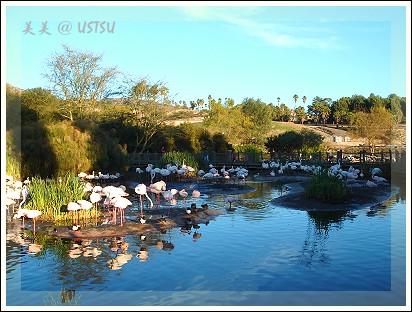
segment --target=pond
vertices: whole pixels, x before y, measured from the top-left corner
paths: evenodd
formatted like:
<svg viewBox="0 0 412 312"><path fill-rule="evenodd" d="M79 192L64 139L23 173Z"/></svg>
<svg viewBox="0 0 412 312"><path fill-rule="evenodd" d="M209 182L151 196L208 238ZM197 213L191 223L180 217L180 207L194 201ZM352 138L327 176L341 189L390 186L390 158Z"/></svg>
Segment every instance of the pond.
<svg viewBox="0 0 412 312"><path fill-rule="evenodd" d="M406 304L406 203L404 190L384 202L378 209L364 208L345 211L311 212L277 206L270 201L288 192L286 187L274 182L245 181L253 192L234 195L233 211L227 212L228 204L222 194L210 195L202 194L199 198L188 200L199 205L207 203L211 209L220 209L223 213L206 223L185 228L177 227L165 231L120 237L85 240L62 239L47 242L40 252L33 252L31 242L22 238L20 220L7 224L7 239L5 253L7 306L259 306L401 306ZM132 209L139 209L136 201Z"/></svg>

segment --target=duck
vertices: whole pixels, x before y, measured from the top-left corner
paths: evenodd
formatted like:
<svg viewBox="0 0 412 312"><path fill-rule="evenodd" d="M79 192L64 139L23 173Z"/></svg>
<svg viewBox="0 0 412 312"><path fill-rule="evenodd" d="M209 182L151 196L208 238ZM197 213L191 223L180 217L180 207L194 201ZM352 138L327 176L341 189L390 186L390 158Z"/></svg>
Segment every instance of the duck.
<svg viewBox="0 0 412 312"><path fill-rule="evenodd" d="M199 207L198 209L195 203L192 203L190 209L190 211L195 213L199 211Z"/></svg>

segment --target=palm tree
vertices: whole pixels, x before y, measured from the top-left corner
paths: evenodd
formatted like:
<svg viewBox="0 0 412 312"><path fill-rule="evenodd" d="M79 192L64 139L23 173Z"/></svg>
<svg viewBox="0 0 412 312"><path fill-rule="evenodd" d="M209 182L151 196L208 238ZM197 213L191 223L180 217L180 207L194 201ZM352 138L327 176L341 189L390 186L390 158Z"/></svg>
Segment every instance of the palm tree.
<svg viewBox="0 0 412 312"><path fill-rule="evenodd" d="M306 100L307 100L306 96L304 96L303 95L302 100L305 105Z"/></svg>
<svg viewBox="0 0 412 312"><path fill-rule="evenodd" d="M277 97L278 105L279 107L280 101L280 97Z"/></svg>
<svg viewBox="0 0 412 312"><path fill-rule="evenodd" d="M299 96L295 94L293 97L295 104L293 112L293 122L295 121L296 111L295 113L296 108L296 104L298 97Z"/></svg>
<svg viewBox="0 0 412 312"><path fill-rule="evenodd" d="M293 97L295 104L295 106L298 99L298 95L295 94Z"/></svg>

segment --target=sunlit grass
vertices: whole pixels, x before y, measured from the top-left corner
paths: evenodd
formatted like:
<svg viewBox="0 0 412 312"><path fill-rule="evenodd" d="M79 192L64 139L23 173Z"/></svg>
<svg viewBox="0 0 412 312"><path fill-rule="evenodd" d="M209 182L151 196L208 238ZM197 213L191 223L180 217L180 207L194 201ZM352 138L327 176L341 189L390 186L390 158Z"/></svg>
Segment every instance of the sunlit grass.
<svg viewBox="0 0 412 312"><path fill-rule="evenodd" d="M34 177L29 185L30 199L27 205L27 209L36 209L42 212L41 218L44 220L55 220L53 221L69 218L70 215L66 209L67 204L72 201L76 202L77 200L84 199L85 194L84 191L84 185L77 177L67 174L60 178L46 182L46 181L38 177Z"/></svg>

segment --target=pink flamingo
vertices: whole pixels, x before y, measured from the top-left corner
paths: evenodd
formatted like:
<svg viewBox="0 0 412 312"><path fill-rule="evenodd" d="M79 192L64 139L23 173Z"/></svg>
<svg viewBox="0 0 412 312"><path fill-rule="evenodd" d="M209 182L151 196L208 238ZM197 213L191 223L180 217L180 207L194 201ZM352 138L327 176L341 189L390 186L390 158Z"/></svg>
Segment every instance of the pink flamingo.
<svg viewBox="0 0 412 312"><path fill-rule="evenodd" d="M184 199L184 205L186 205L186 199L188 196L188 192L184 189L183 189L179 191L179 195Z"/></svg>
<svg viewBox="0 0 412 312"><path fill-rule="evenodd" d="M114 207L119 209L120 214L120 218L121 226L123 225L124 213L124 209L128 206L133 204L126 198L119 196L118 196L114 198L112 202Z"/></svg>
<svg viewBox="0 0 412 312"><path fill-rule="evenodd" d="M148 188L152 193L156 194L156 198L157 202L160 202L160 193L163 193L161 192L166 191L166 183L162 180L159 181L155 183L150 184Z"/></svg>
<svg viewBox="0 0 412 312"><path fill-rule="evenodd" d="M197 190L193 190L192 193L192 195L190 195L194 198L196 198L200 197L201 194L200 191Z"/></svg>

